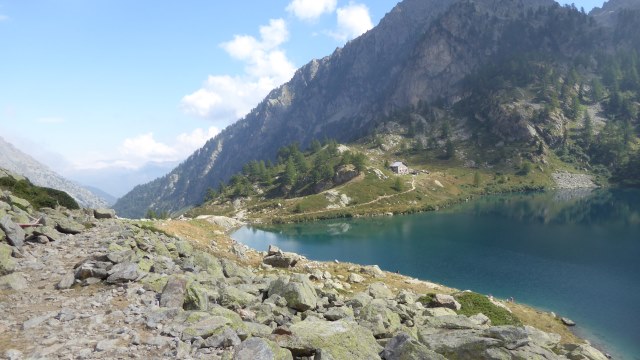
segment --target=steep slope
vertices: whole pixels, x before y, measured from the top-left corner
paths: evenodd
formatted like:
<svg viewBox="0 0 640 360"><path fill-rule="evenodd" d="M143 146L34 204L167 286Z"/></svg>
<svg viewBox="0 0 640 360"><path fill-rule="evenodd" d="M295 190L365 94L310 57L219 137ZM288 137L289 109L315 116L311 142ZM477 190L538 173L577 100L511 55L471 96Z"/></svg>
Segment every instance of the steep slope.
<svg viewBox="0 0 640 360"><path fill-rule="evenodd" d="M270 93L250 114L225 130L168 175L135 189L117 202L116 209L125 216L142 216L148 207L160 210L178 210L200 203L208 189L227 179L251 159L274 159L278 148L297 141L304 149L312 139L333 138L342 142L355 140L379 130L387 120L420 108L424 105L436 104L446 112L462 100L468 100L479 87L469 87L469 79L493 64L505 63L519 55L535 52L543 61L554 61L551 66L566 72L579 54L607 48L611 32L600 29L583 14L559 6L551 0L523 1L518 0L432 1L406 0L399 4L372 30L337 50L329 57L313 61L299 69L291 81ZM493 128L486 130L504 139L529 141L529 138L513 135L529 133L530 122L491 122ZM464 127L468 119L490 114L472 114L468 112L463 117L448 112L452 128ZM484 79L482 90L491 87L493 79ZM529 36L535 36L536 41L523 41ZM466 140L473 129L466 127Z"/></svg>
<svg viewBox="0 0 640 360"><path fill-rule="evenodd" d="M594 8L590 13L598 22L607 26L615 26L618 16L623 12L630 10L640 10L640 2L636 0L609 0L603 4L602 8Z"/></svg>
<svg viewBox="0 0 640 360"><path fill-rule="evenodd" d="M0 137L0 166L20 175L27 177L33 184L66 192L74 198L82 207L91 208L99 208L107 206L107 202L81 186L61 176L37 161L30 156L22 152Z"/></svg>

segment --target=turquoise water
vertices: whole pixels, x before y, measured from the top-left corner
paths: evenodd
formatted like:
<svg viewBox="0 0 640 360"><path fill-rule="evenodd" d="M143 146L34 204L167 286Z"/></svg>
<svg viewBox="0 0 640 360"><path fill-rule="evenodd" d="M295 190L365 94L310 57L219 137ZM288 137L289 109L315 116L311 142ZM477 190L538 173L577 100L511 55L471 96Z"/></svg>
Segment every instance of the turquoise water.
<svg viewBox="0 0 640 360"><path fill-rule="evenodd" d="M234 233L232 238L263 251L272 243L287 251L293 251L316 260L337 260L365 264L377 264L382 268L461 289L469 289L503 298L513 297L518 301L569 317L578 323L576 331L618 359L640 360L640 190L615 190L615 191L543 193L486 197L446 211L396 217L338 220L278 226L267 230L245 227Z"/></svg>

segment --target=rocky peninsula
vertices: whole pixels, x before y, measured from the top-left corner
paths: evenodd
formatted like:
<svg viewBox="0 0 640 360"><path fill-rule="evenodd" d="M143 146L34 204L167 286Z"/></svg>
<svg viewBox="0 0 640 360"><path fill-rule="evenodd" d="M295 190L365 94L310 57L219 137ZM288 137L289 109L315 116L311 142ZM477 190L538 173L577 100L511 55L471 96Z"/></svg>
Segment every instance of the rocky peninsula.
<svg viewBox="0 0 640 360"><path fill-rule="evenodd" d="M604 360L605 355L571 334L561 322L547 313L469 292L462 292L439 285L382 271L376 266L316 262L272 247L269 252L257 252L233 241L226 233L235 223L206 218L147 222L118 219L112 210L34 209L27 201L4 192L0 196L0 356L9 359L152 359L167 358L190 359L570 359Z"/></svg>

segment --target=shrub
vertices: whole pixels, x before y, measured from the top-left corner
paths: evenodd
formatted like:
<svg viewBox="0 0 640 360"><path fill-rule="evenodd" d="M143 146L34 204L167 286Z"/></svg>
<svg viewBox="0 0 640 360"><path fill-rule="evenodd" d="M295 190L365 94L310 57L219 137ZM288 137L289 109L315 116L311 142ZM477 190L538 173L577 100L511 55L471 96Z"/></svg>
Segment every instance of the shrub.
<svg viewBox="0 0 640 360"><path fill-rule="evenodd" d="M485 296L477 293L469 292L465 292L454 296L458 302L462 305L462 307L458 314L469 316L475 315L481 313L488 317L491 321L492 325L496 326L503 325L521 325L521 321L507 310L495 305Z"/></svg>

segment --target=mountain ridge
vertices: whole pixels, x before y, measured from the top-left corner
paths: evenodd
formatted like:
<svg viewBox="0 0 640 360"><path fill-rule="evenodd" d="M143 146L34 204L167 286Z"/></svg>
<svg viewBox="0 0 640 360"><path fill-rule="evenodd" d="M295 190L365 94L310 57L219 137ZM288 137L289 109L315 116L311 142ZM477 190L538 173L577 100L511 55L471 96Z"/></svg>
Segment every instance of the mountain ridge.
<svg viewBox="0 0 640 360"><path fill-rule="evenodd" d="M24 176L36 185L50 188L66 192L76 200L80 206L88 208L102 208L108 206L107 202L87 189L63 177L28 155L21 151L1 137L0 138L0 167L4 168L17 174Z"/></svg>
<svg viewBox="0 0 640 360"><path fill-rule="evenodd" d="M273 91L245 117L227 128L197 151L169 174L148 184L137 187L118 201L115 208L126 216L140 216L149 208L174 211L190 207L201 202L208 188L214 187L241 169L249 160L274 159L278 148L297 141L303 149L314 139L329 137L345 143L372 134L391 117L424 104L438 103L445 110L471 96L465 82L474 71L492 63L501 53L502 40L517 44L517 39L509 38L509 31L516 32L518 21L548 21L542 24L532 23L526 28L535 34L544 25L553 28L560 21L577 21L576 27L585 27L578 18L588 19L586 15L566 15L573 10L559 7L553 0L525 1L508 0L446 1L428 1L404 0L384 17L378 26L324 58L312 61L299 69L291 80ZM531 126L529 120L513 124L505 122L492 124L506 130L491 131L509 138L515 130L527 135ZM540 43L546 51L567 50L569 60L583 44L579 42L564 50L562 44L541 38ZM604 32L587 45L597 48L595 41L608 40L609 32ZM463 124L469 120L460 118L451 125ZM586 41L584 33L578 40ZM571 40L571 34L562 38ZM533 140L525 135L524 140Z"/></svg>

